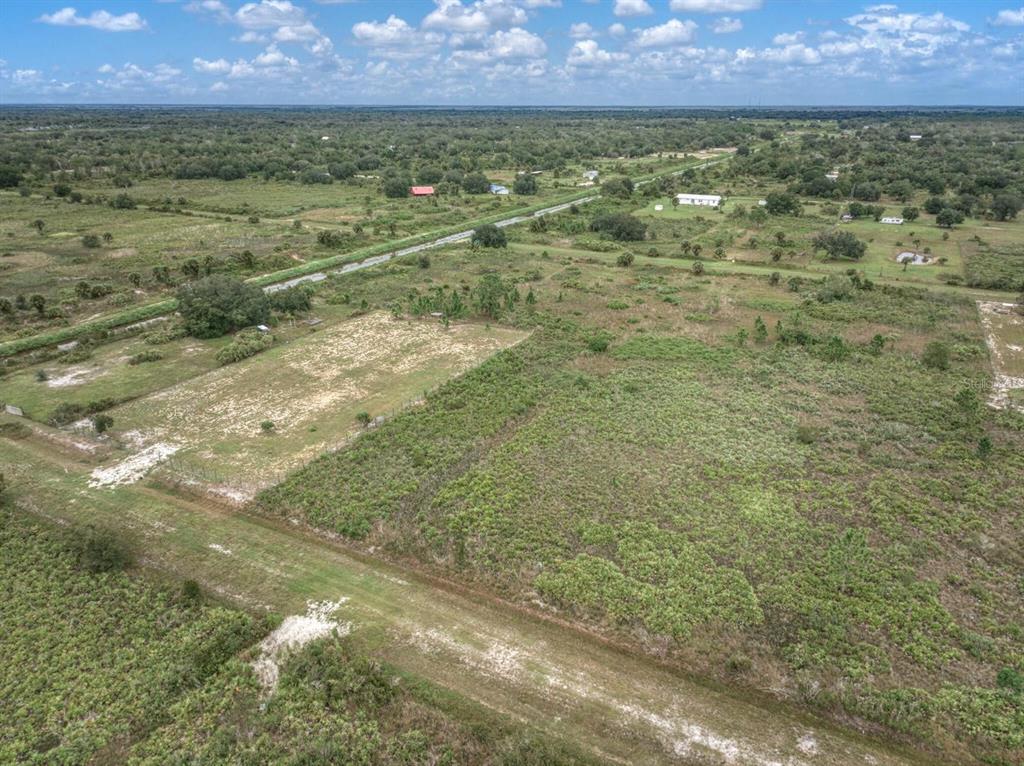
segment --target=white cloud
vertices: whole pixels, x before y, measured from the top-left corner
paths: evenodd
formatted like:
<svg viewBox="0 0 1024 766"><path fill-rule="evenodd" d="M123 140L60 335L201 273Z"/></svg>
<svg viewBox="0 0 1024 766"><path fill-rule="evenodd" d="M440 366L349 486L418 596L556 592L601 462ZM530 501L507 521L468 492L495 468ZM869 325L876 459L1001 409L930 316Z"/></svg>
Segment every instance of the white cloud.
<svg viewBox="0 0 1024 766"><path fill-rule="evenodd" d="M781 48L768 48L761 52L759 58L765 61L789 65L812 65L821 62L821 57L816 49L802 44L791 44Z"/></svg>
<svg viewBox="0 0 1024 766"><path fill-rule="evenodd" d="M213 15L224 21L230 20L231 14L227 6L220 0L193 0L184 6L184 11L192 13L204 13Z"/></svg>
<svg viewBox="0 0 1024 766"><path fill-rule="evenodd" d="M226 59L221 58L214 60L206 60L196 56L193 60L193 67L197 72L206 73L226 73L230 71L231 65Z"/></svg>
<svg viewBox="0 0 1024 766"><path fill-rule="evenodd" d="M715 34L724 34L733 33L743 30L743 25L740 19L728 17L721 17L712 22L711 29Z"/></svg>
<svg viewBox="0 0 1024 766"><path fill-rule="evenodd" d="M38 70L30 69L18 69L13 72L12 79L16 84L27 84L37 82L40 78L41 74Z"/></svg>
<svg viewBox="0 0 1024 766"><path fill-rule="evenodd" d="M692 42L697 26L692 20L680 21L676 19L671 19L664 24L635 30L634 43L637 47L644 48L674 46Z"/></svg>
<svg viewBox="0 0 1024 766"><path fill-rule="evenodd" d="M368 21L356 23L351 30L357 41L374 46L384 46L413 44L417 31L404 20L391 14L385 22Z"/></svg>
<svg viewBox="0 0 1024 766"><path fill-rule="evenodd" d="M599 67L623 63L629 60L629 55L621 52L613 52L601 49L598 43L594 40L583 40L575 43L570 50L567 59L567 65L571 67Z"/></svg>
<svg viewBox="0 0 1024 766"><path fill-rule="evenodd" d="M436 29L453 32L470 33L477 33L523 25L528 21L526 11L506 0L478 0L469 5L465 5L459 0L435 0L436 8L425 17L421 25L425 29Z"/></svg>
<svg viewBox="0 0 1024 766"><path fill-rule="evenodd" d="M569 37L573 39L585 39L597 36L596 30L587 22L581 22L579 23L575 23L570 26Z"/></svg>
<svg viewBox="0 0 1024 766"><path fill-rule="evenodd" d="M385 22L359 22L353 26L352 32L356 41L371 48L376 57L395 59L418 59L435 54L444 39L444 35L434 32L426 32L416 29L397 16L391 15Z"/></svg>
<svg viewBox="0 0 1024 766"><path fill-rule="evenodd" d="M562 3L561 0L522 0L523 4L527 9L546 8L556 8L561 7Z"/></svg>
<svg viewBox="0 0 1024 766"><path fill-rule="evenodd" d="M282 42L305 42L317 40L321 37L319 30L311 23L307 21L302 24L292 25L285 25L278 28L274 35L275 41Z"/></svg>
<svg viewBox="0 0 1024 766"><path fill-rule="evenodd" d="M56 26L85 26L109 32L139 31L147 28L147 23L137 12L131 12L116 16L104 10L93 11L89 16L79 16L75 8L71 7L66 7L52 14L43 14L37 21Z"/></svg>
<svg viewBox="0 0 1024 766"><path fill-rule="evenodd" d="M257 3L251 2L243 5L234 14L233 18L236 23L246 29L268 29L286 26L298 26L307 22L304 10L287 0L261 0Z"/></svg>
<svg viewBox="0 0 1024 766"><path fill-rule="evenodd" d="M114 67L109 64L104 64L98 68L97 72L104 74L109 74L114 72Z"/></svg>
<svg viewBox="0 0 1024 766"><path fill-rule="evenodd" d="M682 13L733 13L757 10L762 7L763 0L670 0L670 11Z"/></svg>
<svg viewBox="0 0 1024 766"><path fill-rule="evenodd" d="M210 93L215 93L224 92L229 90L229 86L225 83L221 81L219 81L212 84L209 89Z"/></svg>
<svg viewBox="0 0 1024 766"><path fill-rule="evenodd" d="M772 39L773 44L779 46L791 45L800 42L804 39L804 32L802 31L791 33L782 33L775 35Z"/></svg>
<svg viewBox="0 0 1024 766"><path fill-rule="evenodd" d="M287 56L278 49L275 44L271 44L265 51L254 58L253 63L258 66L269 67L275 66L298 67L298 62L295 58Z"/></svg>
<svg viewBox="0 0 1024 766"><path fill-rule="evenodd" d="M267 41L267 37L263 34L253 31L247 31L236 38L234 40L241 43L264 43Z"/></svg>
<svg viewBox="0 0 1024 766"><path fill-rule="evenodd" d="M997 26L1024 26L1024 7L1017 9L1008 9L999 11L992 23Z"/></svg>
<svg viewBox="0 0 1024 766"><path fill-rule="evenodd" d="M506 31L496 31L489 40L488 50L494 56L504 59L527 58L539 58L545 55L548 47L540 37L521 28L516 27Z"/></svg>
<svg viewBox="0 0 1024 766"><path fill-rule="evenodd" d="M941 11L930 15L911 13L897 13L882 11L855 15L845 19L846 23L863 33L857 38L862 48L874 51L890 59L931 59L942 49L951 48L964 42L970 26L964 22L945 16Z"/></svg>
<svg viewBox="0 0 1024 766"><path fill-rule="evenodd" d="M613 11L614 15L618 17L626 17L646 15L653 13L653 9L646 0L615 0Z"/></svg>

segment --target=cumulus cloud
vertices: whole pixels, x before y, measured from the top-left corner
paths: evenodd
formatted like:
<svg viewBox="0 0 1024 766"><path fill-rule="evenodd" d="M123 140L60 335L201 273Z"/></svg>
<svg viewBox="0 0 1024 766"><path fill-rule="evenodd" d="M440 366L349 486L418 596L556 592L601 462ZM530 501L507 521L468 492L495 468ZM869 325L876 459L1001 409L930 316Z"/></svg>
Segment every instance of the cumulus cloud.
<svg viewBox="0 0 1024 766"><path fill-rule="evenodd" d="M670 8L673 12L686 13L733 13L757 10L762 7L763 0L671 0Z"/></svg>
<svg viewBox="0 0 1024 766"><path fill-rule="evenodd" d="M351 30L357 43L370 47L376 57L410 59L420 58L436 53L445 36L435 32L425 32L415 28L399 17L392 15L384 22L369 21L356 23Z"/></svg>
<svg viewBox="0 0 1024 766"><path fill-rule="evenodd" d="M819 52L814 48L799 44L792 44L779 48L768 48L760 53L759 58L764 61L789 65L811 65L819 63L821 59Z"/></svg>
<svg viewBox="0 0 1024 766"><path fill-rule="evenodd" d="M120 15L114 15L104 10L93 11L89 16L80 16L74 7L66 7L52 14L44 14L37 20L43 23L56 26L81 26L94 28L102 31L113 32L139 31L147 28L147 23L137 12L131 12Z"/></svg>
<svg viewBox="0 0 1024 766"><path fill-rule="evenodd" d="M161 63L150 69L145 68L129 62L124 64L120 69L111 68L103 73L111 75L110 82L126 87L140 86L146 84L164 84L174 81L178 81L182 73L180 69L165 63Z"/></svg>
<svg viewBox="0 0 1024 766"><path fill-rule="evenodd" d="M743 25L740 19L729 17L721 17L712 22L711 29L715 34L724 34L733 33L743 30Z"/></svg>
<svg viewBox="0 0 1024 766"><path fill-rule="evenodd" d="M261 0L257 3L252 2L242 5L233 16L234 21L245 29L268 29L289 26L298 26L307 22L304 10L287 0Z"/></svg>
<svg viewBox="0 0 1024 766"><path fill-rule="evenodd" d="M209 89L210 93L215 93L224 92L229 90L229 86L225 82L219 81L212 84Z"/></svg>
<svg viewBox="0 0 1024 766"><path fill-rule="evenodd" d="M540 37L524 29L516 27L506 31L497 31L489 39L488 50L491 54L503 59L518 58L538 58L544 56L547 51L547 46Z"/></svg>
<svg viewBox="0 0 1024 766"><path fill-rule="evenodd" d="M226 59L221 58L214 60L206 60L196 56L193 60L193 67L197 72L206 73L226 73L230 71L231 65Z"/></svg>
<svg viewBox="0 0 1024 766"><path fill-rule="evenodd" d="M995 26L1024 26L1024 7L1017 9L1008 9L999 11L996 17L992 22Z"/></svg>
<svg viewBox="0 0 1024 766"><path fill-rule="evenodd" d="M939 50L962 43L971 27L964 22L945 16L941 11L932 14L900 13L884 10L854 15L845 19L846 23L863 33L858 39L862 48L874 51L885 57L894 59L905 58L927 59L933 57Z"/></svg>
<svg viewBox="0 0 1024 766"><path fill-rule="evenodd" d="M634 43L637 47L644 48L675 46L691 42L695 36L697 25L691 20L682 21L671 19L664 24L635 30L634 35Z"/></svg>
<svg viewBox="0 0 1024 766"><path fill-rule="evenodd" d="M466 6L459 0L435 0L436 8L423 19L422 24L423 29L437 29L451 32L470 33L482 33L490 30L524 25L527 21L526 11L506 0L478 0Z"/></svg>
<svg viewBox="0 0 1024 766"><path fill-rule="evenodd" d="M571 39L586 39L595 37L597 34L596 30L587 22L582 22L578 23L575 23L570 26L569 35Z"/></svg>
<svg viewBox="0 0 1024 766"><path fill-rule="evenodd" d="M567 57L567 65L571 67L580 67L584 68L608 66L625 62L629 60L629 55L622 52L614 52L601 49L598 43L594 40L583 40L575 43L570 50Z"/></svg>
<svg viewBox="0 0 1024 766"><path fill-rule="evenodd" d="M612 36L620 37L627 34L627 29L623 24L616 22L609 26L608 31Z"/></svg>
<svg viewBox="0 0 1024 766"><path fill-rule="evenodd" d="M614 15L618 17L631 17L635 16L648 15L653 13L653 9L646 0L615 0L613 11Z"/></svg>
<svg viewBox="0 0 1024 766"><path fill-rule="evenodd" d="M449 64L461 70L485 67L484 76L509 76L512 71L509 67L523 66L527 63L538 64L546 68L547 45L540 37L522 28L515 27L509 30L499 30L484 38L481 45L473 49L456 50L449 59ZM525 76L534 76L535 68L519 70ZM513 62L503 67L508 62Z"/></svg>
<svg viewBox="0 0 1024 766"><path fill-rule="evenodd" d="M246 31L236 38L232 38L237 42L246 43L265 43L267 39L266 35L253 31Z"/></svg>
<svg viewBox="0 0 1024 766"><path fill-rule="evenodd" d="M253 63L258 66L266 67L272 66L298 67L298 62L295 58L287 56L280 51L275 44L271 44L265 51L254 58Z"/></svg>
<svg viewBox="0 0 1024 766"><path fill-rule="evenodd" d="M800 42L804 39L804 32L802 31L791 33L782 33L775 35L772 39L773 44L780 46L791 45Z"/></svg>

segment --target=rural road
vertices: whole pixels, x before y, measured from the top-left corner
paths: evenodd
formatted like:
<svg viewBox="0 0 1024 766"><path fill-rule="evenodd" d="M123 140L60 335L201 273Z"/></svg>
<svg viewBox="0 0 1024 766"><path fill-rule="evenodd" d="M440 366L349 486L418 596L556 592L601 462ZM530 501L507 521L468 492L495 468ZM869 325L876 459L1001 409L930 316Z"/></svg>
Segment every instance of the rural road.
<svg viewBox="0 0 1024 766"><path fill-rule="evenodd" d="M0 462L17 467L11 483L19 507L60 521L101 521L124 525L144 542L145 565L200 581L206 588L251 609L302 615L308 601L344 601L334 617L400 670L426 679L499 713L575 743L610 762L637 764L727 764L731 766L904 766L922 762L764 699L702 685L639 655L624 652L574 628L534 616L498 600L450 588L374 558L365 557L294 525L240 513L141 484L94 490L87 485L91 466L58 454L43 440L34 437L16 441L0 437Z"/></svg>
<svg viewBox="0 0 1024 766"><path fill-rule="evenodd" d="M469 239L473 233L473 229L441 237L435 240L367 258L363 260L346 264L340 268L332 270L329 273L344 274L364 269L384 263L396 258L413 254L435 248L457 243ZM574 205L584 204L599 198L598 194L536 211L529 215L516 216L494 223L498 227L505 227L521 223L534 218L560 212ZM271 293L290 288L303 283L315 283L327 278L328 272L325 271L294 278L264 287L264 292Z"/></svg>

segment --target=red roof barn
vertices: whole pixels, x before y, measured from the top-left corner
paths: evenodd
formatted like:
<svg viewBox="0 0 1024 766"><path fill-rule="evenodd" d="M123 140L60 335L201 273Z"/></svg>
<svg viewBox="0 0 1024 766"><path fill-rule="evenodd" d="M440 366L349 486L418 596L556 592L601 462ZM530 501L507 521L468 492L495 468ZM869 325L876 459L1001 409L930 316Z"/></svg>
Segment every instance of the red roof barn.
<svg viewBox="0 0 1024 766"><path fill-rule="evenodd" d="M417 197L422 196L430 196L434 194L434 190L433 186L412 186L410 190L412 195Z"/></svg>

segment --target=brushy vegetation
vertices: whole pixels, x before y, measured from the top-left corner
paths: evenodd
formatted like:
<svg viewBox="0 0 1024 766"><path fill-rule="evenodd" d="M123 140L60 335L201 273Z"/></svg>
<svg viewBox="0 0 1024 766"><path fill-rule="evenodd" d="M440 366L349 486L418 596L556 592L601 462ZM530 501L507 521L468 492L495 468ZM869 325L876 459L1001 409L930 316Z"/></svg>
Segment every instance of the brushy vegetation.
<svg viewBox="0 0 1024 766"><path fill-rule="evenodd" d="M254 329L249 329L238 333L230 343L217 351L215 358L219 364L224 365L237 362L255 355L271 347L274 342L274 336L268 332L264 332Z"/></svg>
<svg viewBox="0 0 1024 766"><path fill-rule="evenodd" d="M967 748L995 763L1011 763L1023 750L1024 699L995 679L1004 668L1020 668L1022 581L1012 562L1020 547L1010 530L1021 523L1022 426L1019 416L987 414L980 403L989 375L971 301L919 290L873 286L859 274L769 288L775 296L750 301L755 311L722 317L721 298L738 287L726 277L701 286L687 270L649 265L635 275L614 267L610 256L597 265L517 263L526 274L536 264L552 275L530 283L537 303L502 305L502 319L536 327L530 339L429 395L424 406L395 418L344 450L322 457L261 497L261 508L436 562L458 575L525 599L539 597L579 618L628 635L650 648L678 655L710 674L757 686L766 676L809 704L869 719L960 754ZM983 436L996 445L983 460L975 447ZM931 343L945 349L947 365L935 365ZM386 292L386 279L367 284ZM646 305L660 294L662 310Z"/></svg>
<svg viewBox="0 0 1024 766"><path fill-rule="evenodd" d="M79 555L82 550L105 551L102 562L121 544L100 530L55 530L32 522L0 501L0 575L5 585L4 609L0 611L0 651L5 659L0 674L0 762L33 764L114 762L133 764L198 763L341 763L386 766L420 763L536 765L587 761L525 733L503 728L482 715L468 724L455 721L431 688L403 680L343 639L323 639L290 656L283 665L278 688L269 700L249 662L269 623L229 608L204 604L197 584L188 580L181 589L148 583L120 571L120 564L96 567Z"/></svg>

